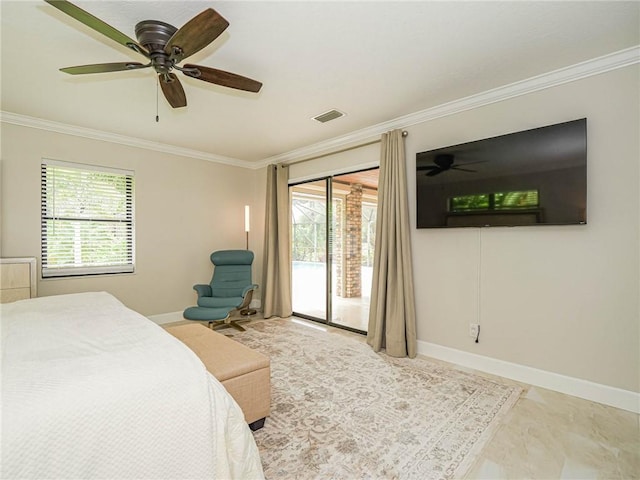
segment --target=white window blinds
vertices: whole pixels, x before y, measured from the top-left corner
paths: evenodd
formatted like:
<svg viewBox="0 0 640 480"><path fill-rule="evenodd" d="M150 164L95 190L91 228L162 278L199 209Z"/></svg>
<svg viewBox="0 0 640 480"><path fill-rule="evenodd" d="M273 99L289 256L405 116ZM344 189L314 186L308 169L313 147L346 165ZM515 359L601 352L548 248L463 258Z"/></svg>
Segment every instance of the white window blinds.
<svg viewBox="0 0 640 480"><path fill-rule="evenodd" d="M120 170L48 160L43 160L41 168L41 226L42 248L42 278L51 277L115 273L130 273L134 271L134 176L132 171Z"/></svg>

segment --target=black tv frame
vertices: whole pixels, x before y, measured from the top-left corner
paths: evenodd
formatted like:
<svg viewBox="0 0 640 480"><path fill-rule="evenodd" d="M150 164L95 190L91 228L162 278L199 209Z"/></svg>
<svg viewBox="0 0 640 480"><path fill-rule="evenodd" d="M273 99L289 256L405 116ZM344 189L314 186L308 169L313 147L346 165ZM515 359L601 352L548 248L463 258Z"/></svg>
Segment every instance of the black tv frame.
<svg viewBox="0 0 640 480"><path fill-rule="evenodd" d="M574 120L416 153L416 228L441 228L562 225L582 225L587 223L587 118ZM452 203L464 203L465 199L470 206L475 202L476 206L461 207L456 211L452 210ZM490 205L496 198L504 202L498 206ZM521 201L522 206L512 206Z"/></svg>

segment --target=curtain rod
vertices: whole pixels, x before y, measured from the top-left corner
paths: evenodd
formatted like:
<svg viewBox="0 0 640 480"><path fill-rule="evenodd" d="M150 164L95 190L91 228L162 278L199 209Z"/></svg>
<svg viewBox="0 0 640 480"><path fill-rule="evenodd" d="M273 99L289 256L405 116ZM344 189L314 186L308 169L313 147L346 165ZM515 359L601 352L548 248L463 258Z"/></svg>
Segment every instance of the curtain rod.
<svg viewBox="0 0 640 480"><path fill-rule="evenodd" d="M306 162L322 158L328 156L360 148L379 143L381 142L381 138L377 140L371 141L364 143L348 147L338 150L318 155L308 158L287 163L288 162L283 162L281 165L289 166ZM404 137L408 136L408 132L403 129L402 134L403 138Z"/></svg>

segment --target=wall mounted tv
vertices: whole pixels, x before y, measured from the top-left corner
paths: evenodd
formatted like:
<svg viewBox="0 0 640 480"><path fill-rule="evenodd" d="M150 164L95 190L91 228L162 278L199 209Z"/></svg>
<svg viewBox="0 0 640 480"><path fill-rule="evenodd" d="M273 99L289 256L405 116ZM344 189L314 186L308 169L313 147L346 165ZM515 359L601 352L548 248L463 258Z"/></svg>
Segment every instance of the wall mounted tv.
<svg viewBox="0 0 640 480"><path fill-rule="evenodd" d="M586 224L587 168L586 141L586 118L573 121L422 152L416 155L417 228Z"/></svg>

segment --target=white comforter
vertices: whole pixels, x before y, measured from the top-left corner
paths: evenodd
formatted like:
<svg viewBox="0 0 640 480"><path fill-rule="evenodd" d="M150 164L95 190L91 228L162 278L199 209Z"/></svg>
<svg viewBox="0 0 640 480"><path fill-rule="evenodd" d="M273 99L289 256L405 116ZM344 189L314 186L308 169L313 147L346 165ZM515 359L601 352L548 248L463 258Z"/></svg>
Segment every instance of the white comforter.
<svg viewBox="0 0 640 480"><path fill-rule="evenodd" d="M258 450L239 408L220 383L210 375L195 354L172 336L146 318L127 308L111 295L103 292L45 297L2 305L2 456L1 475L2 479L25 478L70 479L107 478L116 479L263 478Z"/></svg>

